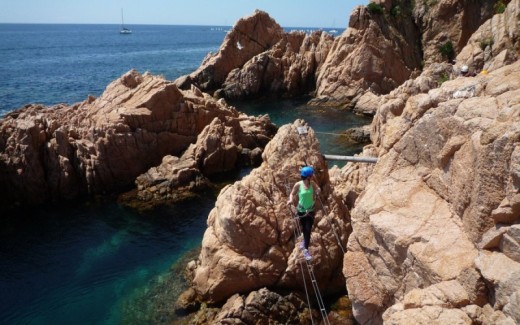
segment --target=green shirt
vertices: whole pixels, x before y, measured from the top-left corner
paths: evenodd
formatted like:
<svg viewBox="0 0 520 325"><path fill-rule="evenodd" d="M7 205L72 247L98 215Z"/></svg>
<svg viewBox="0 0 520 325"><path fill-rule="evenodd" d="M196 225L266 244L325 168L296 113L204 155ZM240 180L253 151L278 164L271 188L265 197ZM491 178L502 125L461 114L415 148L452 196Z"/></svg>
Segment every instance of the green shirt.
<svg viewBox="0 0 520 325"><path fill-rule="evenodd" d="M306 188L303 181L301 181L299 188L298 196L299 198L298 211L300 212L304 212L309 211L314 209L314 195L313 186L311 182L309 186L310 187Z"/></svg>

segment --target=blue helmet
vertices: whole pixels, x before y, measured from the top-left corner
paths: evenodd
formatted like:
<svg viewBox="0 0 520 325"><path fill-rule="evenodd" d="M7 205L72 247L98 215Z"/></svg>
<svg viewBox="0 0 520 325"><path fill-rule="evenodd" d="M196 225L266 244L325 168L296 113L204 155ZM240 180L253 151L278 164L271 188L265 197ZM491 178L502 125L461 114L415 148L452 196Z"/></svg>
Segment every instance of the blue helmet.
<svg viewBox="0 0 520 325"><path fill-rule="evenodd" d="M309 166L306 166L301 169L301 176L306 178L312 176L314 172L314 170L313 168Z"/></svg>

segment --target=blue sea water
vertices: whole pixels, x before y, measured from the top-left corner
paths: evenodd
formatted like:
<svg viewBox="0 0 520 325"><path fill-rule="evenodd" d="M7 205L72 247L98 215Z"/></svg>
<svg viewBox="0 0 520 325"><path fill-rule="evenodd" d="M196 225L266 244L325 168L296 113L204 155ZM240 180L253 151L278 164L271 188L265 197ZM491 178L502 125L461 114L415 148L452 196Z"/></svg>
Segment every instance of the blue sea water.
<svg viewBox="0 0 520 325"><path fill-rule="evenodd" d="M217 192L209 191L194 199L174 206L163 207L144 213L124 207L113 200L71 202L34 209L21 208L8 214L0 211L0 324L132 324L169 323L172 314L161 314L158 310L165 310L161 303L174 301L185 284L179 277L185 256L200 246L208 214L214 205ZM162 75L171 80L195 70L208 52L217 50L225 36L226 27L196 26L132 26L133 35L120 35L117 25L46 25L0 24L0 116L28 103L41 103L48 105L64 102L69 104L83 100L89 95L99 96L108 84L132 68ZM334 135L350 127L368 124L369 120L338 110L306 106L306 99L262 100L232 103L240 110L254 115L267 113L278 126L302 117L317 131L323 152L333 154L353 154L361 149ZM249 172L244 170L237 178Z"/></svg>
<svg viewBox="0 0 520 325"><path fill-rule="evenodd" d="M133 27L133 35L119 35L119 25L104 25L0 24L0 100L0 115L29 103L39 103L50 105L63 102L69 104L84 100L89 95L99 96L110 82L134 67L142 74L146 71L172 79L191 72L197 68L207 53L217 51L225 35L226 28L214 28L207 26L155 26L141 25Z"/></svg>

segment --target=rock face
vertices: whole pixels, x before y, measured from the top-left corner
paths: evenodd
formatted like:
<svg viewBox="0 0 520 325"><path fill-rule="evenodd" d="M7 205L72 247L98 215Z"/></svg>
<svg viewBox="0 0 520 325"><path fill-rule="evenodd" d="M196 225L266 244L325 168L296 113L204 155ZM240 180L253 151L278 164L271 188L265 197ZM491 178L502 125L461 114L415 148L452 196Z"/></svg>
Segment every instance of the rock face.
<svg viewBox="0 0 520 325"><path fill-rule="evenodd" d="M98 99L91 98L74 106L59 106L48 108L33 105L7 115L0 123L0 184L2 189L10 189L0 197L6 203L18 202L35 203L64 198L69 198L88 193L95 194L121 190L131 185L136 177L151 167L159 164L165 155L180 155L196 140L199 133L216 118L225 122L251 126L242 129L243 147L253 149L266 143L269 136L258 129L259 125L271 124L263 118L259 120L242 116L233 108L222 101L217 101L194 88L188 91L180 91L173 83L151 75L141 75L135 71L131 71L110 84ZM198 166L213 171L220 166L211 167L214 160L207 159Z"/></svg>
<svg viewBox="0 0 520 325"><path fill-rule="evenodd" d="M257 10L252 16L240 19L226 36L218 52L212 56L211 52L204 60L199 68L194 72L187 76L182 77L176 80L176 84L182 89L188 89L192 84L204 91L209 91L218 89L226 79L228 75L233 69L240 68L253 57L268 50L281 39L284 33L282 28L265 12Z"/></svg>
<svg viewBox="0 0 520 325"><path fill-rule="evenodd" d="M495 1L489 0L476 2L447 0L433 1L409 1L379 0L371 2L371 6L359 6L351 14L348 27L342 35L335 39L327 33L319 32L308 34L301 32L286 33L266 12L257 11L251 16L238 21L226 37L218 52L207 57L199 68L190 75L179 78L175 83L182 89L188 89L192 84L205 91L212 92L218 97L240 99L267 96L293 96L308 94L315 96L310 104L352 108L357 112L370 115L374 114L371 98L361 97L367 92L375 94L387 94L410 78L415 78L423 68L435 63L452 60L459 54L475 31L488 19L493 16ZM488 29L500 29L502 37L491 50L470 51L457 59L470 62L477 68L482 68L484 61L489 61L490 56L496 57L495 61L511 63L514 59L517 35L505 26L516 24L515 9L508 8L504 17L490 24ZM469 42L480 45L493 40L484 26L482 32ZM489 67L498 68L498 63L488 63ZM508 52L500 52L507 46Z"/></svg>
<svg viewBox="0 0 520 325"><path fill-rule="evenodd" d="M435 77L447 70L441 66L432 65L427 74L408 82L383 98L372 125L372 139L379 158L351 212L353 232L349 239L343 270L357 320L363 324L400 324L491 323L500 319L506 323L519 323L516 307L518 303L519 263L515 249L519 244L516 224L520 222L520 210L517 198L520 185L518 174L520 126L520 61L487 74L471 78L460 77L443 83L438 89L435 85Z"/></svg>
<svg viewBox="0 0 520 325"><path fill-rule="evenodd" d="M298 31L287 33L266 13L257 10L252 16L240 19L226 37L218 52L207 57L198 69L190 75L179 78L176 83L181 89L188 89L192 84L205 91L214 92L217 96L233 99L255 98L265 96L293 96L307 94L315 89L315 72L324 61L327 55L333 40L332 35L319 31L309 35Z"/></svg>
<svg viewBox="0 0 520 325"><path fill-rule="evenodd" d="M312 102L318 104L325 104L333 106L340 106L351 105L367 90L380 94L387 93L408 79L413 71L420 68L422 57L421 49L416 45L420 38L419 31L413 24L409 14L402 13L402 17L392 18L381 13L371 12L367 7L361 6L355 9L350 18L349 27L341 36L336 39L323 66L319 70L317 76L316 98Z"/></svg>
<svg viewBox="0 0 520 325"><path fill-rule="evenodd" d="M519 57L520 41L520 22L517 15L520 11L520 1L511 1L506 7L504 12L495 15L480 26L476 32L470 37L466 45L457 57L457 61L459 65L467 64L473 71L478 72L483 70L492 71L517 61Z"/></svg>
<svg viewBox="0 0 520 325"><path fill-rule="evenodd" d="M220 173L232 171L241 166L259 165L261 161L261 154L265 146L275 133L276 129L267 116L262 116L258 118L251 118L243 114L223 121L216 117L198 136L196 143L191 145L180 158L168 155L163 158L162 162L159 166L150 168L147 172L137 177L136 181L138 192L137 197L143 201L173 201L208 185L207 177Z"/></svg>
<svg viewBox="0 0 520 325"><path fill-rule="evenodd" d="M419 1L415 1L412 11L413 20L416 25L421 31L421 40L424 63L426 67L433 63L437 63L454 59L457 54L466 46L470 37L485 21L492 17L495 12L493 8L495 1L481 1L477 2L469 1L458 1L448 0L432 1L423 0ZM394 7L400 4L395 1L390 1ZM384 1L387 8L389 1Z"/></svg>
<svg viewBox="0 0 520 325"><path fill-rule="evenodd" d="M305 307L304 302L293 294L284 297L263 287L261 290L251 292L247 296L243 296L236 294L229 298L215 318L211 323L220 324L231 324L235 323L252 324L264 323L267 324L273 323L282 324L305 324L306 315L300 315Z"/></svg>
<svg viewBox="0 0 520 325"><path fill-rule="evenodd" d="M288 191L299 178L299 167L306 165L313 165L316 171L316 182L322 189L321 199L326 207L326 213L319 211L313 229L310 250L313 257L312 264L321 266L314 270L318 283L325 293L341 290L342 277L341 270L343 255L341 248L345 243L350 231L349 216L345 207L331 191L326 165L320 153L314 131L299 120L293 124L282 126L264 151L262 164L242 180L226 187L222 190L213 209L208 218L208 227L204 235L201 253L197 262L190 265L192 286L205 301L220 302L234 294L248 292L265 286L303 291L303 282L299 263L302 259L302 251L295 246L294 221L291 212L286 204ZM300 125L309 131L306 135L299 135L297 129ZM341 246L336 239L331 224L335 225Z"/></svg>

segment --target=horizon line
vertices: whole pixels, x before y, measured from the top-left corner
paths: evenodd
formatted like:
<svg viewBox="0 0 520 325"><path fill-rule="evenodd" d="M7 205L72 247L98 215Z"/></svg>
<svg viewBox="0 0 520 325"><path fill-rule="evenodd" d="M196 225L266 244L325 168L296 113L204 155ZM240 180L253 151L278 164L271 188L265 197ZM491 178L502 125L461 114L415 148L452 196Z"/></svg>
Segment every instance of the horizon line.
<svg viewBox="0 0 520 325"><path fill-rule="evenodd" d="M0 25L54 25L109 25L120 26L120 23L74 23L52 22L0 22ZM158 23L154 24L144 23L138 23L134 24L124 24L127 26L193 26L216 27L228 27L232 28L234 25L223 25L191 24L162 24ZM337 30L340 29L348 29L345 27L328 27L306 26L285 26L279 25L283 28L304 28L327 29Z"/></svg>

